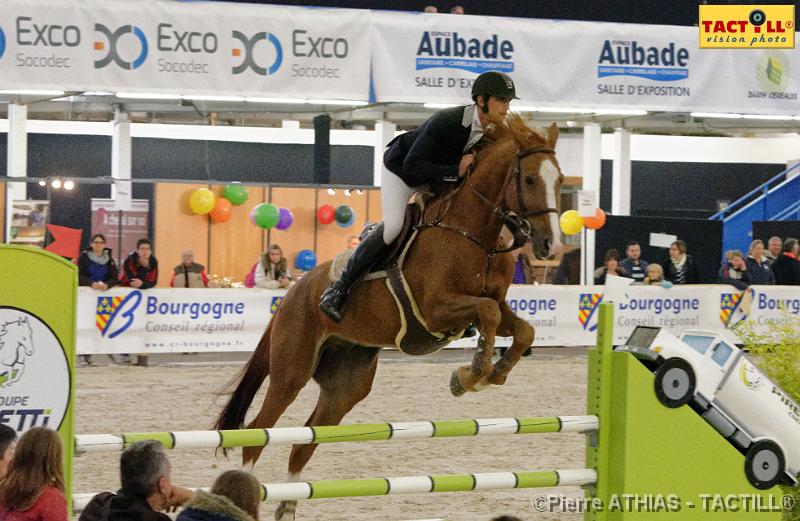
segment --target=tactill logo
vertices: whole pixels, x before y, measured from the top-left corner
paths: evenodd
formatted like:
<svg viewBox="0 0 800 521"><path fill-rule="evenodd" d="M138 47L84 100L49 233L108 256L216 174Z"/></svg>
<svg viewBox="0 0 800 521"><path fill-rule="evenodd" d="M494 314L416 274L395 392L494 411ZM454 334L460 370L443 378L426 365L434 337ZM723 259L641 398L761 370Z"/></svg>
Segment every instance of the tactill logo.
<svg viewBox="0 0 800 521"><path fill-rule="evenodd" d="M283 58L283 50L279 39L273 33L262 32L256 33L251 39L240 31L234 30L231 35L240 41L244 49L244 58L242 63L232 68L233 74L241 74L248 68L252 69L256 73L263 76L275 74L281 66ZM256 62L254 52L257 43L263 40L272 44L275 52L275 57L273 63L268 67L263 67ZM237 47L232 49L232 56L237 57L242 56L242 49Z"/></svg>
<svg viewBox="0 0 800 521"><path fill-rule="evenodd" d="M55 429L59 427L66 413L70 392L70 375L66 356L60 342L49 326L36 316L21 309L10 307L0 307L0 391L0 422L19 432L35 426L43 426Z"/></svg>
<svg viewBox="0 0 800 521"><path fill-rule="evenodd" d="M113 61L121 68L127 70L136 69L142 65L146 59L148 54L148 43L143 31L139 27L131 25L125 25L112 32L108 27L99 23L95 23L95 31L102 33L106 38L108 42L107 54L101 59L95 61L95 68L104 68ZM138 56L133 61L129 61L122 58L119 53L119 38L131 32L138 39L140 48ZM106 50L104 41L95 41L94 45L94 49L98 51Z"/></svg>

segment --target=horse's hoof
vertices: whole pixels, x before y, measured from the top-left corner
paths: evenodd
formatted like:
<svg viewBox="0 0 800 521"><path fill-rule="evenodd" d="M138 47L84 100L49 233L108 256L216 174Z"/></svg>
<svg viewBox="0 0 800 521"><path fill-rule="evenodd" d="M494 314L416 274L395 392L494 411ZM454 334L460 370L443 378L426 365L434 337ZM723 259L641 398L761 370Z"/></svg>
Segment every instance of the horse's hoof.
<svg viewBox="0 0 800 521"><path fill-rule="evenodd" d="M277 521L295 521L296 502L292 501L293 502L282 501L276 509L274 515L274 519Z"/></svg>
<svg viewBox="0 0 800 521"><path fill-rule="evenodd" d="M466 393L466 390L461 383L458 374L458 370L454 370L451 376L450 383L450 390L452 395L456 397L460 397Z"/></svg>
<svg viewBox="0 0 800 521"><path fill-rule="evenodd" d="M493 371L487 380L489 384L496 385L501 385L505 384L508 375L498 373Z"/></svg>

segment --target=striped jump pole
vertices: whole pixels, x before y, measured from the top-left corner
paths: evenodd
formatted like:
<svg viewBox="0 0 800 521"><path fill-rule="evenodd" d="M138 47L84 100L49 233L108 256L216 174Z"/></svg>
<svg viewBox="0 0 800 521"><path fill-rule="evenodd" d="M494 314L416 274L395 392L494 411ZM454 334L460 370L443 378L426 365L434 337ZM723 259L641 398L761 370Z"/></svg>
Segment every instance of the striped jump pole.
<svg viewBox="0 0 800 521"><path fill-rule="evenodd" d="M110 434L75 435L75 453L122 451L133 442L144 440L159 440L167 449L186 449L249 447L272 445L376 441L394 439L416 439L511 434L527 434L565 432L587 433L598 430L598 416L557 416L549 417L480 419L406 422L289 428L252 429L213 431L192 431Z"/></svg>
<svg viewBox="0 0 800 521"><path fill-rule="evenodd" d="M281 501L334 498L378 496L401 494L452 492L466 492L480 490L507 489L544 488L562 486L584 486L596 483L598 474L592 469L569 469L565 470L485 473L473 474L417 476L410 477L334 480L325 480L309 482L262 484L262 501ZM74 494L73 499L75 510L83 510L94 494Z"/></svg>

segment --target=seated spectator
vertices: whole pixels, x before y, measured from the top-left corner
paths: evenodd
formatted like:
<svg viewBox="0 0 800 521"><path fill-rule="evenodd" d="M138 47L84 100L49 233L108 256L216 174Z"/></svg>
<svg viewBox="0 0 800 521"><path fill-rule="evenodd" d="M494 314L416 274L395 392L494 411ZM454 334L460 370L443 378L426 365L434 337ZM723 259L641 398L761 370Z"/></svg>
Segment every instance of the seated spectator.
<svg viewBox="0 0 800 521"><path fill-rule="evenodd" d="M120 460L120 480L122 488L116 493L104 492L94 496L79 517L79 521L169 521L170 517L160 511L168 511L185 503L193 494L191 490L173 485L171 481L171 467L165 451L160 442L153 440L146 440L133 443L123 451Z"/></svg>
<svg viewBox="0 0 800 521"><path fill-rule="evenodd" d="M208 279L204 266L198 263L194 262L194 253L190 250L186 250L182 252L182 263L175 267L173 275L170 283L170 287L175 287L188 288L208 288Z"/></svg>
<svg viewBox="0 0 800 521"><path fill-rule="evenodd" d="M147 289L152 288L156 285L158 276L158 264L156 259L152 254L152 243L147 239L141 239L137 241L137 249L127 257L123 264L122 274L120 280L120 285L133 287L139 289Z"/></svg>
<svg viewBox="0 0 800 521"><path fill-rule="evenodd" d="M288 264L282 253L281 247L274 244L269 247L268 251L262 254L259 263L255 271L255 287L267 289L277 289L282 288L287 289L294 284L288 268Z"/></svg>
<svg viewBox="0 0 800 521"><path fill-rule="evenodd" d="M261 487L258 481L252 474L239 470L229 470L220 475L215 481L210 492L197 491L184 505L184 510L177 516L177 521L258 521L261 492Z"/></svg>
<svg viewBox="0 0 800 521"><path fill-rule="evenodd" d="M640 283L645 279L648 262L642 259L641 258L641 245L636 241L631 241L627 244L626 251L626 258L619 263L620 267L625 273L624 277L632 278L636 282Z"/></svg>
<svg viewBox="0 0 800 521"><path fill-rule="evenodd" d="M90 248L80 254L78 261L79 273L79 286L89 286L94 289L104 291L116 285L119 276L118 269L112 255L112 250L105 247L106 241L103 234L96 234L91 238Z"/></svg>
<svg viewBox="0 0 800 521"><path fill-rule="evenodd" d="M41 427L34 427L23 434L20 438L7 473L0 481L0 521L68 521L68 514L62 463L62 443L57 432Z"/></svg>
<svg viewBox="0 0 800 521"><path fill-rule="evenodd" d="M770 267L771 263L765 255L765 249L763 241L754 239L751 243L747 258L745 259L748 272L751 280L751 284L756 285L770 285L775 284L774 275Z"/></svg>
<svg viewBox="0 0 800 521"><path fill-rule="evenodd" d="M463 7L464 6L456 5L451 8L450 13L451 14L464 15L465 11Z"/></svg>
<svg viewBox="0 0 800 521"><path fill-rule="evenodd" d="M561 260L554 276L553 283L560 285L576 285L580 284L581 258L581 251L579 247L564 254Z"/></svg>
<svg viewBox="0 0 800 521"><path fill-rule="evenodd" d="M765 252L765 255L770 262L774 262L780 255L782 251L783 244L783 240L777 236L773 236L768 240L767 249Z"/></svg>
<svg viewBox="0 0 800 521"><path fill-rule="evenodd" d="M7 475L10 463L11 463L16 446L17 434L15 430L6 425L0 424L0 480Z"/></svg>
<svg viewBox="0 0 800 521"><path fill-rule="evenodd" d="M722 284L730 284L740 290L746 289L752 283L743 254L738 250L732 250L728 262L723 262L718 273L718 281Z"/></svg>
<svg viewBox="0 0 800 521"><path fill-rule="evenodd" d="M611 249L606 253L603 266L597 269L594 273L595 284L601 285L605 284L606 276L609 273L619 276L624 276L625 272L619 266L619 252L615 249Z"/></svg>
<svg viewBox="0 0 800 521"><path fill-rule="evenodd" d="M677 240L670 245L669 252L670 258L667 267L665 278L674 284L696 284L700 283L699 269L693 257L688 254L685 242L681 240Z"/></svg>
<svg viewBox="0 0 800 521"><path fill-rule="evenodd" d="M511 251L515 261L515 269L512 284L534 284L533 268L530 259L526 254L522 252L522 247Z"/></svg>
<svg viewBox="0 0 800 521"><path fill-rule="evenodd" d="M777 285L800 285L800 260L797 259L799 247L797 239L792 238L788 238L784 241L782 254L776 258L771 267Z"/></svg>
<svg viewBox="0 0 800 521"><path fill-rule="evenodd" d="M361 240L359 236L355 235L350 235L347 240L347 247L349 250L353 250L360 244Z"/></svg>
<svg viewBox="0 0 800 521"><path fill-rule="evenodd" d="M423 12L428 13L438 13L438 9L437 7L432 5L427 5L429 6L425 6Z"/></svg>
<svg viewBox="0 0 800 521"><path fill-rule="evenodd" d="M649 263L646 273L646 277L642 282L643 285L658 285L666 289L671 288L674 284L664 279L664 274L662 266L657 263Z"/></svg>

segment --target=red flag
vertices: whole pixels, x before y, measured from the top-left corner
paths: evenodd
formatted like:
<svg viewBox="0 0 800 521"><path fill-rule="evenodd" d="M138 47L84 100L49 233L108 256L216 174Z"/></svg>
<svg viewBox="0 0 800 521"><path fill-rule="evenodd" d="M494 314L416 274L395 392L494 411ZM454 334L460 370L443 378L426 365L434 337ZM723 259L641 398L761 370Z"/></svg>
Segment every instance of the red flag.
<svg viewBox="0 0 800 521"><path fill-rule="evenodd" d="M80 252L80 245L82 234L82 230L56 225L48 224L47 228L53 237L53 241L44 249L58 255L72 259L77 259Z"/></svg>

